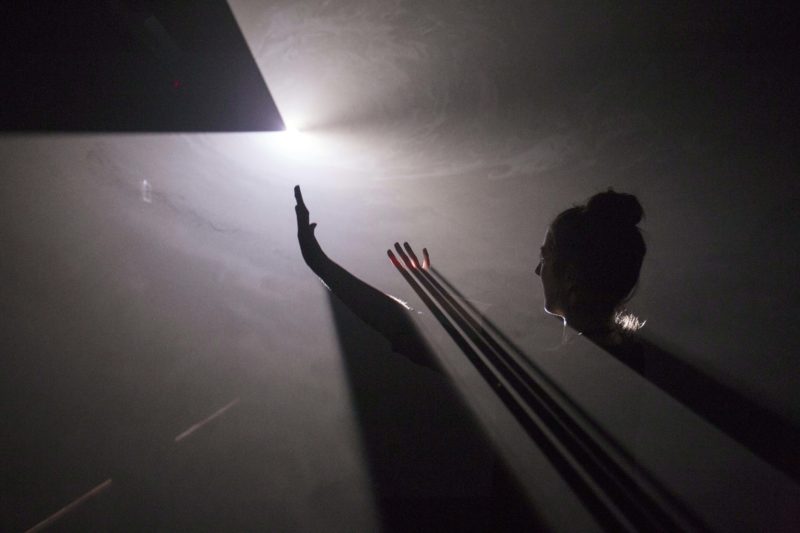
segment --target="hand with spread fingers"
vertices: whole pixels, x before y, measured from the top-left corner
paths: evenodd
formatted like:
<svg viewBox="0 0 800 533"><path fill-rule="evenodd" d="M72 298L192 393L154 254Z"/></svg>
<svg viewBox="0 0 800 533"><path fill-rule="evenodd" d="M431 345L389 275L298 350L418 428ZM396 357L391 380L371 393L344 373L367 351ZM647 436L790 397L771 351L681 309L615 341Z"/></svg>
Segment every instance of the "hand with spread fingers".
<svg viewBox="0 0 800 533"><path fill-rule="evenodd" d="M299 184L294 187L294 194L296 202L295 210L297 219L297 233L302 255L305 261L309 266L314 267L325 256L317 240L314 232L317 225L316 223L309 223L309 212L304 202Z"/></svg>
<svg viewBox="0 0 800 533"><path fill-rule="evenodd" d="M407 241L405 242L402 248L398 242L393 245L397 253L397 256L395 254L391 249L387 250L387 254L393 264L398 268L402 268L403 263L407 269L419 269L427 272L431 268L430 259L427 249L423 247L423 261L420 263L419 259ZM402 264L397 258L398 255L402 260Z"/></svg>

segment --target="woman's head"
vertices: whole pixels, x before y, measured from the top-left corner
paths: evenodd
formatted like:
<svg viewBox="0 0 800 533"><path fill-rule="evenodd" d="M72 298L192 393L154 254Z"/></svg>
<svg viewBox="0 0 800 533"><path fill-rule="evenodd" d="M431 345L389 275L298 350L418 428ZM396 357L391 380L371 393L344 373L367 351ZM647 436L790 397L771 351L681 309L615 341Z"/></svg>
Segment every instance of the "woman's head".
<svg viewBox="0 0 800 533"><path fill-rule="evenodd" d="M635 196L610 190L590 197L586 205L575 206L560 213L551 224L542 247L542 259L535 272L541 276L545 295L545 310L569 319L577 318L584 322L607 321L630 296L637 282L646 247L637 225L643 217L643 209Z"/></svg>

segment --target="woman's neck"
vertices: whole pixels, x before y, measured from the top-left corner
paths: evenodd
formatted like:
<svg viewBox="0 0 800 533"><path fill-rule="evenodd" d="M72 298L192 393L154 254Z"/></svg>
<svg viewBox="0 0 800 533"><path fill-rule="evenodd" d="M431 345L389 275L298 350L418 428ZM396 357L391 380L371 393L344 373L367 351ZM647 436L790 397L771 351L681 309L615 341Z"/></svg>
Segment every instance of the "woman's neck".
<svg viewBox="0 0 800 533"><path fill-rule="evenodd" d="M566 321L568 325L582 334L597 340L606 338L617 330L613 314L609 315L592 315L586 316L575 313L570 313L565 316Z"/></svg>

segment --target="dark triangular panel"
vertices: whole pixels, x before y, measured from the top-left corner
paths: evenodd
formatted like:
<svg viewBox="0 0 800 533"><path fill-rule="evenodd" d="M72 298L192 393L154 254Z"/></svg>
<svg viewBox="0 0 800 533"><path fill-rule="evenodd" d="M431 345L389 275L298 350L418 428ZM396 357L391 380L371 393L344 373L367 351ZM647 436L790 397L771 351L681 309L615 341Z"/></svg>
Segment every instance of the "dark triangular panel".
<svg viewBox="0 0 800 533"><path fill-rule="evenodd" d="M96 0L7 2L0 10L0 30L3 34L0 91L0 131L106 131L112 132L183 131L271 131L284 129L280 114L225 0Z"/></svg>

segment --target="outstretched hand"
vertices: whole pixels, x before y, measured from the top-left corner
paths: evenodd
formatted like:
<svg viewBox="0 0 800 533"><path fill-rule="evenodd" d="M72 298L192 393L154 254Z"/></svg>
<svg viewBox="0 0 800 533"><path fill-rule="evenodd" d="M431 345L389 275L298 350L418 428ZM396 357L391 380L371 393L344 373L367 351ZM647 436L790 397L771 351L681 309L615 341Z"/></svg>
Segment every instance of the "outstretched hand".
<svg viewBox="0 0 800 533"><path fill-rule="evenodd" d="M297 231L299 243L304 260L310 266L323 257L322 249L316 239L314 232L317 225L316 223L309 223L309 212L304 202L299 184L294 187L294 194L296 202L295 210L297 219Z"/></svg>

